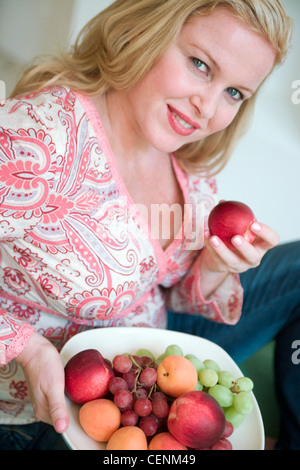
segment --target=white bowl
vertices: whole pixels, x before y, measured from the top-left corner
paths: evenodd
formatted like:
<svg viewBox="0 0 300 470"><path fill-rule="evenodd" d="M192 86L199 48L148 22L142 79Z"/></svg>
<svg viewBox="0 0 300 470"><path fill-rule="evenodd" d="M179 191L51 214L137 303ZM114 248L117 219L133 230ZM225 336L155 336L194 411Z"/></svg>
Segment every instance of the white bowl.
<svg viewBox="0 0 300 470"><path fill-rule="evenodd" d="M134 353L141 348L145 348L149 350L157 357L164 352L166 347L172 344L176 344L180 346L185 354L195 354L200 360L211 359L217 362L221 369L231 371L236 378L243 376L242 372L229 355L218 345L206 339L182 333L166 330L147 328L116 328L102 328L90 330L76 335L66 343L61 351L61 356L64 366L72 356L81 351L90 348L99 350L103 357L112 360L115 355L127 352ZM229 439L232 444L234 450L264 450L264 428L261 414L255 397L252 392L254 404L253 411L246 416L242 424L237 428ZM70 426L63 436L69 447L74 450L105 450L106 443L97 442L90 438L83 430L79 422L79 412L80 406L72 402L66 396L67 406L70 416Z"/></svg>

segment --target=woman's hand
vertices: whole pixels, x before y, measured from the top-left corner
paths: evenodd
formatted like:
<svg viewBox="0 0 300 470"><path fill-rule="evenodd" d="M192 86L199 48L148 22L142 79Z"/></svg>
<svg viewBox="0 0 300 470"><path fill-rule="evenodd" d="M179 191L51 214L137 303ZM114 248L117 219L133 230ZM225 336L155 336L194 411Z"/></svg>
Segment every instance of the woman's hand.
<svg viewBox="0 0 300 470"><path fill-rule="evenodd" d="M213 236L211 237L209 231L205 235L205 248L202 255L201 266L202 289L204 297L208 297L225 279L228 274L241 274L249 269L257 267L268 250L276 246L279 242L279 236L274 230L264 224L255 222L250 229L257 235L252 245L239 235L233 237L232 242L235 248L231 249L226 246L219 237Z"/></svg>
<svg viewBox="0 0 300 470"><path fill-rule="evenodd" d="M59 354L55 347L46 339L35 331L32 335L22 352L16 359L23 369L36 416L39 420L52 425L58 433L62 433L67 429L69 422L68 414L65 402L64 389L64 368Z"/></svg>

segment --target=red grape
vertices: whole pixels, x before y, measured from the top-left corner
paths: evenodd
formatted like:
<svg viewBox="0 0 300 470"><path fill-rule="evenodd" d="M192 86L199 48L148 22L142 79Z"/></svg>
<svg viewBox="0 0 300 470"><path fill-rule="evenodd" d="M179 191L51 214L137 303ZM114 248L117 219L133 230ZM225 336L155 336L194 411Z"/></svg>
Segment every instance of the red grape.
<svg viewBox="0 0 300 470"><path fill-rule="evenodd" d="M140 398L148 398L148 393L146 389L141 387L137 389L133 394L135 400L138 400Z"/></svg>
<svg viewBox="0 0 300 470"><path fill-rule="evenodd" d="M230 422L226 420L225 427L223 434L221 437L222 438L226 438L230 437L233 433L234 432L234 428L231 422Z"/></svg>
<svg viewBox="0 0 300 470"><path fill-rule="evenodd" d="M139 365L142 367L150 367L154 366L153 360L149 357L147 356L143 356L139 358Z"/></svg>
<svg viewBox="0 0 300 470"><path fill-rule="evenodd" d="M159 418L164 418L168 416L169 412L169 406L167 400L163 398L161 398L157 397L159 398L154 398L152 401L152 410L153 414Z"/></svg>
<svg viewBox="0 0 300 470"><path fill-rule="evenodd" d="M139 422L139 426L144 432L146 436L153 436L157 431L157 424L155 420L151 417L149 416L145 416L147 417L142 417Z"/></svg>
<svg viewBox="0 0 300 470"><path fill-rule="evenodd" d="M128 390L128 385L124 379L120 377L112 377L109 382L109 390L113 395L119 390Z"/></svg>
<svg viewBox="0 0 300 470"><path fill-rule="evenodd" d="M143 417L147 416L151 413L152 409L152 405L150 400L146 398L140 398L134 403L134 407L133 408L137 415L141 417Z"/></svg>
<svg viewBox="0 0 300 470"><path fill-rule="evenodd" d="M143 385L150 387L155 384L157 377L157 373L155 369L150 367L146 367L141 373L139 377L139 382Z"/></svg>
<svg viewBox="0 0 300 470"><path fill-rule="evenodd" d="M141 368L142 366L142 358L138 356L134 355L132 355L132 358L134 362L132 368L134 370L138 368ZM136 362L137 366L135 364Z"/></svg>
<svg viewBox="0 0 300 470"><path fill-rule="evenodd" d="M139 417L138 416L133 410L127 410L123 412L121 416L121 424L124 426L133 426L137 425Z"/></svg>
<svg viewBox="0 0 300 470"><path fill-rule="evenodd" d="M152 395L152 399L160 398L161 399L165 399L165 400L167 399L165 394L162 392L154 392Z"/></svg>
<svg viewBox="0 0 300 470"><path fill-rule="evenodd" d="M113 400L117 407L121 409L122 409L126 408L132 404L133 398L131 392L128 390L120 390L115 393L114 398Z"/></svg>
<svg viewBox="0 0 300 470"><path fill-rule="evenodd" d="M132 390L134 388L136 379L136 374L131 370L129 370L129 371L122 374L122 377L126 382L128 386L128 388Z"/></svg>
<svg viewBox="0 0 300 470"><path fill-rule="evenodd" d="M132 367L132 362L128 356L122 355L118 355L114 357L112 364L114 369L118 372L123 374L124 373L129 371Z"/></svg>

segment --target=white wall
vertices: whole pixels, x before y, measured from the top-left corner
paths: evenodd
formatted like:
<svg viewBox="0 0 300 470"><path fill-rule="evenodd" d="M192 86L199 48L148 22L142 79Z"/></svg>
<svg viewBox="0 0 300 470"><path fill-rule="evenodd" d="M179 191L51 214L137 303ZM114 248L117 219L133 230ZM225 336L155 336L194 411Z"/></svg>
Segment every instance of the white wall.
<svg viewBox="0 0 300 470"><path fill-rule="evenodd" d="M28 61L30 61L37 55L51 52L65 43L68 37L69 31L69 21L71 17L73 9L73 0L0 0L0 50L12 60L21 65Z"/></svg>
<svg viewBox="0 0 300 470"><path fill-rule="evenodd" d="M261 94L257 105L254 122L250 131L239 144L230 162L218 177L220 198L241 200L249 204L253 209L259 220L270 225L278 231L283 242L300 238L300 106L292 103L293 82L300 79L300 0L283 0L290 15L294 20L293 47L287 61L268 81ZM17 75L7 75L6 62L1 61L1 50L5 44L6 56L12 61L23 63L44 51L48 52L68 41L73 41L79 31L89 19L110 4L112 0L0 0L0 81L4 75L8 90L12 88Z"/></svg>
<svg viewBox="0 0 300 470"><path fill-rule="evenodd" d="M114 2L111 0L74 0L74 6L73 13L71 21L70 30L69 35L70 33L70 40L74 42L74 40L81 29L91 18Z"/></svg>

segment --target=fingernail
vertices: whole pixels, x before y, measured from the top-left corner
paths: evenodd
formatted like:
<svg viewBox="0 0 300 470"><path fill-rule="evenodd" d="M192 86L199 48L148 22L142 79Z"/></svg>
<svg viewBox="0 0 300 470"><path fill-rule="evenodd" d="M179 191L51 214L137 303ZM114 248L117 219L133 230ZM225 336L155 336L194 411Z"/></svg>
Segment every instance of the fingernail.
<svg viewBox="0 0 300 470"><path fill-rule="evenodd" d="M204 234L205 239L208 240L210 236L210 232L209 231L205 231Z"/></svg>
<svg viewBox="0 0 300 470"><path fill-rule="evenodd" d="M252 224L251 229L254 231L259 231L261 230L261 226L256 222Z"/></svg>
<svg viewBox="0 0 300 470"><path fill-rule="evenodd" d="M61 433L65 431L66 429L66 424L67 424L65 419L60 418L55 421L55 428L58 433Z"/></svg>
<svg viewBox="0 0 300 470"><path fill-rule="evenodd" d="M210 240L211 244L215 247L216 247L220 246L220 242L218 238L216 237L212 237Z"/></svg>
<svg viewBox="0 0 300 470"><path fill-rule="evenodd" d="M241 246L243 242L242 238L238 236L234 236L236 237L233 237L232 241L235 246Z"/></svg>

